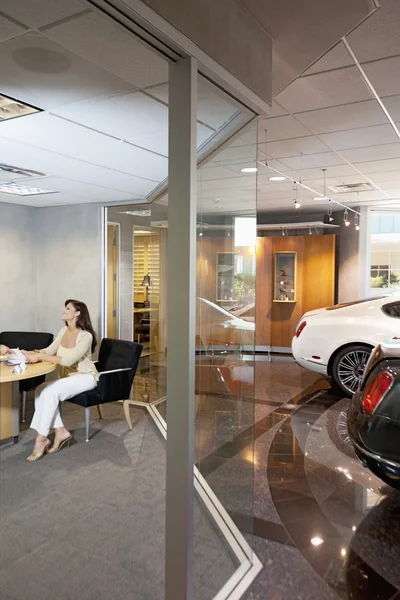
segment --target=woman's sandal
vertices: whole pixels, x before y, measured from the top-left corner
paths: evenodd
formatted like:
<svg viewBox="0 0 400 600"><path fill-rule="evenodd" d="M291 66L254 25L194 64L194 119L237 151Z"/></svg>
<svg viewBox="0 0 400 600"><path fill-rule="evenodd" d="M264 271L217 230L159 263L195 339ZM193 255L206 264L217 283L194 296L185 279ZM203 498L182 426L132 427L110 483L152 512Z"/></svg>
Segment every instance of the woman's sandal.
<svg viewBox="0 0 400 600"><path fill-rule="evenodd" d="M66 438L61 442L57 448L54 448L54 446L47 451L49 455L50 454L53 454L61 450L64 445L67 444L69 448L69 446L72 439L72 434L67 438Z"/></svg>
<svg viewBox="0 0 400 600"><path fill-rule="evenodd" d="M50 439L43 449L42 452L35 454L31 454L27 459L28 462L34 462L39 460L47 453L51 443Z"/></svg>

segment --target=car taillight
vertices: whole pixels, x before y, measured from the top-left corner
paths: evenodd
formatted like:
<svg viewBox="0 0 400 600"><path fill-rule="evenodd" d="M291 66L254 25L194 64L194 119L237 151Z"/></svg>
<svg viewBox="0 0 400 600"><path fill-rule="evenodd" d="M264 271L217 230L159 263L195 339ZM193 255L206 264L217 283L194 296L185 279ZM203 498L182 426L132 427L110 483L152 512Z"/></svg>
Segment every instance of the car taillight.
<svg viewBox="0 0 400 600"><path fill-rule="evenodd" d="M296 331L296 337L298 338L304 329L306 327L307 323L306 321L302 321L299 325Z"/></svg>
<svg viewBox="0 0 400 600"><path fill-rule="evenodd" d="M369 414L373 413L377 406L391 386L393 382L393 376L388 372L384 371L377 374L376 376L368 386L363 394L362 405L365 412Z"/></svg>

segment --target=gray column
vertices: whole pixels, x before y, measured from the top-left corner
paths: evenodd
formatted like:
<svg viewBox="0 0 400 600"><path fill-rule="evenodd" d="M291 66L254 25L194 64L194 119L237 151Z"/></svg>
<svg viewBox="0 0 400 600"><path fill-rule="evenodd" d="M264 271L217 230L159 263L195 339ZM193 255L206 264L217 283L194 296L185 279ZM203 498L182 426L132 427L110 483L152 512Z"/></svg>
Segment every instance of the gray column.
<svg viewBox="0 0 400 600"><path fill-rule="evenodd" d="M170 65L169 82L169 139L168 230L167 256L168 260L167 309L168 338L167 373L167 437L166 504L166 574L165 600L190 600L193 596L193 532L194 486L193 468L194 452L194 406L196 271L196 132L197 106L197 64L194 59L188 58Z"/></svg>

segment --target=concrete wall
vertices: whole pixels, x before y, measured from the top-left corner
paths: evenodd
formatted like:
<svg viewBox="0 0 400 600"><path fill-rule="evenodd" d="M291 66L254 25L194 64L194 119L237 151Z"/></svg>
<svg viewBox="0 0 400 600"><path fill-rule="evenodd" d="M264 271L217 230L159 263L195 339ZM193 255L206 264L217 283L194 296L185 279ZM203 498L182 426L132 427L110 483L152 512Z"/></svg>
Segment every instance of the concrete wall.
<svg viewBox="0 0 400 600"><path fill-rule="evenodd" d="M34 215L35 209L9 203L0 203L0 254L1 258L0 277L0 331L7 330L33 330L35 323L36 287L36 276L34 262L35 249L33 237L35 232L34 221Z"/></svg>
<svg viewBox="0 0 400 600"><path fill-rule="evenodd" d="M337 298L339 303L357 300L359 297L359 271L362 266L361 259L365 265L366 257L360 257L359 248L360 236L360 232L356 230L353 224L353 213L349 213L350 226L346 227L343 222L344 212L334 212L335 219L335 223L341 224L340 230L336 230L338 243L337 252Z"/></svg>
<svg viewBox="0 0 400 600"><path fill-rule="evenodd" d="M62 325L60 318L64 302L69 296L85 301L89 308L95 330L100 334L101 261L100 209L98 205L92 204L44 208L27 207L0 202L0 255L7 258L1 268L0 285L0 330L24 330L57 332Z"/></svg>

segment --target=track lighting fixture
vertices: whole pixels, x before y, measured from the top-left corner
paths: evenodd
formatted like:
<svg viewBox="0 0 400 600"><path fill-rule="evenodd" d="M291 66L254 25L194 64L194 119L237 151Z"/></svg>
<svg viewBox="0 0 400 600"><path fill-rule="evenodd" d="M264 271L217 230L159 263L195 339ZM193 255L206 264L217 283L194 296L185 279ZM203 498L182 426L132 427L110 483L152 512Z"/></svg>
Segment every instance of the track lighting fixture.
<svg viewBox="0 0 400 600"><path fill-rule="evenodd" d="M332 203L331 199L329 199L328 206L328 219L329 223L333 222L334 220L332 213Z"/></svg>
<svg viewBox="0 0 400 600"><path fill-rule="evenodd" d="M354 216L354 225L356 230L359 231L360 229L359 217L358 213L355 213Z"/></svg>
<svg viewBox="0 0 400 600"><path fill-rule="evenodd" d="M350 224L350 222L348 218L348 212L347 207L344 212L344 222L345 226L349 226Z"/></svg>

